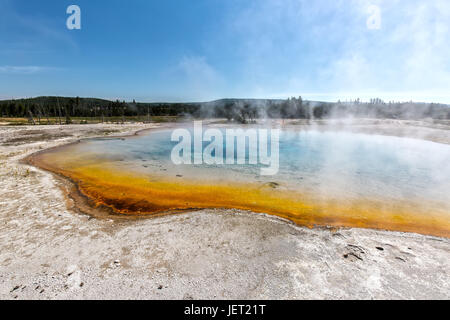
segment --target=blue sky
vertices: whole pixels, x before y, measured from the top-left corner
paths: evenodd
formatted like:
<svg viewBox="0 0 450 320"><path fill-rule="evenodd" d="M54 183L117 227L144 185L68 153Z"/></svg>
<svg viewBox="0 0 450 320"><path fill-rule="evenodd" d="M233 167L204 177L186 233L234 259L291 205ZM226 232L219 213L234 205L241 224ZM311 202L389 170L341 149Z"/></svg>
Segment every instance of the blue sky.
<svg viewBox="0 0 450 320"><path fill-rule="evenodd" d="M329 100L378 97L388 100L409 100L443 102L450 103L450 2L446 0L326 0L194 0L190 1L114 0L44 0L40 1L18 0L0 0L0 98L25 97L44 95L86 96L143 101L204 101L227 97L268 98L282 98L301 95L308 99ZM68 30L66 26L66 7L76 3L81 9L82 30ZM380 10L380 29L368 28L367 21L373 12L370 7L377 6Z"/></svg>

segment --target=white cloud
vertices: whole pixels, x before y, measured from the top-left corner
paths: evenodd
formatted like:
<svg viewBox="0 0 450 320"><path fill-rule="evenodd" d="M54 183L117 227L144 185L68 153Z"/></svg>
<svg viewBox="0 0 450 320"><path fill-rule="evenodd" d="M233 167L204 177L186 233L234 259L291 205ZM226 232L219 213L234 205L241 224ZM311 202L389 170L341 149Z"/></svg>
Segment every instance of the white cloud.
<svg viewBox="0 0 450 320"><path fill-rule="evenodd" d="M223 87L224 83L223 79L216 69L208 63L206 57L198 56L183 56L180 60L173 73L172 77L176 78L176 82L180 80L184 91L185 90L189 100L208 99L212 99L220 97L221 92L220 91Z"/></svg>
<svg viewBox="0 0 450 320"><path fill-rule="evenodd" d="M206 84L211 81L217 81L218 75L214 68L209 64L207 62L205 57L185 57L180 60L179 65L180 70L191 80L201 86Z"/></svg>
<svg viewBox="0 0 450 320"><path fill-rule="evenodd" d="M420 97L427 92L448 97L447 91L450 80L450 40L449 36L450 14L450 2L437 0L424 2L412 1L384 1L380 0L376 3L381 9L383 24L381 30L355 30L347 35L347 42L346 49L338 54L334 59L329 61L320 71L321 81L328 84L328 89L352 92L359 92L363 91L383 94L405 92L407 96ZM371 1L358 2L362 18L366 13L365 9Z"/></svg>
<svg viewBox="0 0 450 320"><path fill-rule="evenodd" d="M0 74L34 74L40 72L50 70L55 68L53 68L39 66L0 66Z"/></svg>
<svg viewBox="0 0 450 320"><path fill-rule="evenodd" d="M235 16L229 41L235 37L242 41L243 45L236 45L242 58L242 92L262 96L276 96L278 92L292 92L297 95L307 92L338 92L367 94L390 97L395 94L402 95L397 98L417 97L427 101L436 99L423 95L430 94L450 102L447 93L450 80L450 1L446 0L421 1L415 0L321 0L317 1L299 0L258 0L248 5ZM367 20L370 16L368 9L372 4L380 8L381 20L380 29L367 29Z"/></svg>

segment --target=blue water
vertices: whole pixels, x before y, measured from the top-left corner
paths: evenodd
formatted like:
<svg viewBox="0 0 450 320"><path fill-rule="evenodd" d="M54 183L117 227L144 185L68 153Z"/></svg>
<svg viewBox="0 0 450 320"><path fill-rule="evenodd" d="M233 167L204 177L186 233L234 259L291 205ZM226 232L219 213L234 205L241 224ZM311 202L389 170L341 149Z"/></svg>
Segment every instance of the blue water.
<svg viewBox="0 0 450 320"><path fill-rule="evenodd" d="M155 173L205 179L216 179L230 181L247 181L259 183L274 182L288 189L308 189L318 194L323 193L339 196L360 197L381 197L391 199L415 199L432 200L448 208L450 189L450 146L416 139L403 138L343 132L298 131L288 130L281 131L279 150L279 172L273 176L260 176L260 165L186 165L174 166L170 157L172 149L177 143L170 140L172 130L149 131L151 132L136 137L124 139L106 139L90 140L82 146L88 151L108 159L117 165L138 170L144 173Z"/></svg>

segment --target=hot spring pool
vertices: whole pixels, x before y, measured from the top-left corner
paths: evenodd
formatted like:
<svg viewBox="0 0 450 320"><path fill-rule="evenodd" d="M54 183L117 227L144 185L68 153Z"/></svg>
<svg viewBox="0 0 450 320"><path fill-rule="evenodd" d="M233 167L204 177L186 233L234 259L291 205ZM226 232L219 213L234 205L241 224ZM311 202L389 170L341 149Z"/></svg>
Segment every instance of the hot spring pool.
<svg viewBox="0 0 450 320"><path fill-rule="evenodd" d="M34 164L69 178L76 184L79 191L95 206L121 214L138 215L150 215L202 208L233 208L276 215L310 227L317 225L359 227L406 231L450 237L450 146L422 140L336 131L323 131L289 129L281 130L279 145L279 169L277 174L272 176L260 176L260 165L174 165L170 156L173 148L177 143L171 141L171 129L150 130L135 137L112 139L92 139L35 155L32 160Z"/></svg>

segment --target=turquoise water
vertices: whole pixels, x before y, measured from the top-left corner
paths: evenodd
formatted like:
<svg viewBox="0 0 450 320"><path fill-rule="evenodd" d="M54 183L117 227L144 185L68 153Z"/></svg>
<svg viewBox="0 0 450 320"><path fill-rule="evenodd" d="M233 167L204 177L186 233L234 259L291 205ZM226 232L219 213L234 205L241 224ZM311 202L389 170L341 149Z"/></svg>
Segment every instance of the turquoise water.
<svg viewBox="0 0 450 320"><path fill-rule="evenodd" d="M439 206L449 209L450 179L450 146L422 140L384 136L341 132L334 132L282 130L280 135L279 154L279 172L272 176L260 176L260 165L173 165L170 157L172 149L178 143L170 141L172 130L149 131L137 137L122 139L106 139L90 140L80 146L83 150L108 159L113 164L128 170L135 170L143 174L157 174L201 180L242 181L261 183L275 182L280 188L311 191L318 195L354 198L381 198L395 200L411 199L435 202Z"/></svg>

